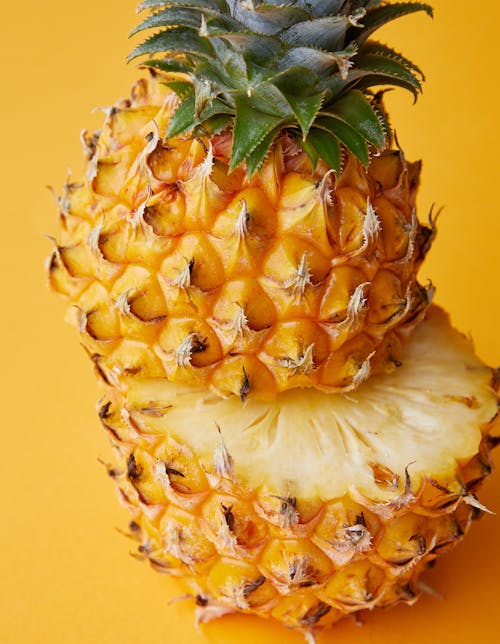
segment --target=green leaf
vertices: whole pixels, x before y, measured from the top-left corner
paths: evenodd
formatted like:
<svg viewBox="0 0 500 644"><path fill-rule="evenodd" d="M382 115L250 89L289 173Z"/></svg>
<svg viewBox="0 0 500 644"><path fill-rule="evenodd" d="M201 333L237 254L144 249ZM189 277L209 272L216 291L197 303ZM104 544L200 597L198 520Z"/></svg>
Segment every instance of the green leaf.
<svg viewBox="0 0 500 644"><path fill-rule="evenodd" d="M379 42L370 40L364 44L359 53L362 55L367 54L382 56L386 58L394 60L399 63L408 70L409 70L418 75L422 81L426 79L421 68L395 50Z"/></svg>
<svg viewBox="0 0 500 644"><path fill-rule="evenodd" d="M327 129L312 127L309 133L307 141L314 149L317 153L327 164L331 168L332 168L337 176L340 174L342 159L341 149L338 138Z"/></svg>
<svg viewBox="0 0 500 644"><path fill-rule="evenodd" d="M260 34L273 35L278 33L297 22L307 19L308 14L301 9L293 6L268 6L264 5L258 6L253 10L245 8L242 2L236 2L235 5L234 17L250 30Z"/></svg>
<svg viewBox="0 0 500 644"><path fill-rule="evenodd" d="M184 53L193 56L199 55L206 56L213 56L213 49L208 39L200 37L195 30L187 28L180 27L177 29L173 28L156 34L149 38L131 52L128 58L129 61L141 55L159 52L167 52Z"/></svg>
<svg viewBox="0 0 500 644"><path fill-rule="evenodd" d="M359 159L364 166L367 166L369 162L369 154L367 145L365 139L355 130L350 126L333 116L329 118L325 116L316 120L314 126L321 129L328 131L341 141L350 152Z"/></svg>
<svg viewBox="0 0 500 644"><path fill-rule="evenodd" d="M149 8L155 10L168 5L190 7L200 7L217 10L223 12L227 12L227 6L225 0L144 0L139 5L137 9L138 13Z"/></svg>
<svg viewBox="0 0 500 644"><path fill-rule="evenodd" d="M246 159L273 130L285 122L283 118L260 111L258 101L254 100L243 94L235 97L236 112L233 135L233 143L230 167L231 171Z"/></svg>
<svg viewBox="0 0 500 644"><path fill-rule="evenodd" d="M306 139L305 141L298 137L297 142L310 159L314 168L315 170L318 163L320 157L318 152L311 142Z"/></svg>
<svg viewBox="0 0 500 644"><path fill-rule="evenodd" d="M295 65L295 66L287 68L269 77L268 80L278 87L283 94L292 94L296 96L309 96L316 91L320 81L319 76L303 65Z"/></svg>
<svg viewBox="0 0 500 644"><path fill-rule="evenodd" d="M293 121L293 111L280 90L271 83L262 83L254 88L250 88L250 94L251 102L255 105L258 110L269 114L273 116L278 116Z"/></svg>
<svg viewBox="0 0 500 644"><path fill-rule="evenodd" d="M384 107L383 102L383 92L378 93L380 94L375 94L372 106L376 113L384 133L385 138L387 143L387 147L389 147L392 141L392 135L391 128L388 115Z"/></svg>
<svg viewBox="0 0 500 644"><path fill-rule="evenodd" d="M356 69L353 73L354 77L357 71L368 72L373 75L379 77L386 77L386 84L392 84L395 79L404 83L395 83L403 86L410 90L415 95L423 89L420 82L415 76L411 70L409 70L399 62L382 56L371 54L361 54L357 57L356 64Z"/></svg>
<svg viewBox="0 0 500 644"><path fill-rule="evenodd" d="M214 49L215 55L213 61L207 58L206 63L211 65L216 74L218 71L226 80L226 86L230 86L231 88L244 90L247 86L248 71L246 62L242 53L235 51L230 42L225 39L225 35L209 38Z"/></svg>
<svg viewBox="0 0 500 644"><path fill-rule="evenodd" d="M415 2L403 2L379 6L373 9L369 10L363 20L363 28L360 34L357 29L356 41L362 43L374 32L379 28L389 22L398 18L412 13L424 11L428 16L433 17L433 10L431 6L425 3Z"/></svg>
<svg viewBox="0 0 500 644"><path fill-rule="evenodd" d="M195 126L195 133L200 136L209 135L214 135L224 130L231 125L232 119L230 116L224 114L220 114L207 119Z"/></svg>
<svg viewBox="0 0 500 644"><path fill-rule="evenodd" d="M168 73L180 73L191 74L195 66L186 61L182 61L173 59L154 59L143 62L143 64L148 67L159 69Z"/></svg>
<svg viewBox="0 0 500 644"><path fill-rule="evenodd" d="M341 78L340 74L334 74L321 83L323 88L328 91L327 98L327 102L330 106L342 94L351 89L356 88L362 90L367 90L379 86L386 86L401 87L411 92L416 100L419 90L415 87L416 81L415 77L409 82L400 77L390 73L379 72L369 69L360 69L356 67L349 72L348 79L345 80Z"/></svg>
<svg viewBox="0 0 500 644"><path fill-rule="evenodd" d="M264 138L246 158L247 168L247 174L250 179L254 173L260 169L276 137L282 129L280 125L269 132Z"/></svg>
<svg viewBox="0 0 500 644"><path fill-rule="evenodd" d="M204 79L200 79L197 75L194 79L195 99L195 113L197 117L199 117L209 102L212 97L212 88L209 82Z"/></svg>
<svg viewBox="0 0 500 644"><path fill-rule="evenodd" d="M201 122L209 119L217 115L227 115L234 116L235 112L233 108L227 105L221 100L217 98L213 98L211 102L203 111L200 116L199 121Z"/></svg>
<svg viewBox="0 0 500 644"><path fill-rule="evenodd" d="M198 130L205 130L213 134L226 128L234 119L234 110L218 98L212 99L198 115L195 95L195 105L194 114L192 118L192 122L187 123L190 117L190 112L186 119L183 132L191 129Z"/></svg>
<svg viewBox="0 0 500 644"><path fill-rule="evenodd" d="M320 17L326 15L330 15L337 14L345 3L345 0L296 0L295 4L306 10L312 15L316 17Z"/></svg>
<svg viewBox="0 0 500 644"><path fill-rule="evenodd" d="M166 81L164 84L174 91L181 101L188 97L193 91L193 85L186 81Z"/></svg>
<svg viewBox="0 0 500 644"><path fill-rule="evenodd" d="M270 62L280 54L282 53L282 46L278 40L270 36L255 34L244 32L228 32L226 33L220 33L217 37L229 43L233 52L244 55L246 59L250 60L258 64L266 66L270 66Z"/></svg>
<svg viewBox="0 0 500 644"><path fill-rule="evenodd" d="M151 28L171 26L183 26L195 29L199 29L201 24L201 10L197 8L177 7L169 7L157 13L152 14L136 27L132 30L130 37L143 30Z"/></svg>
<svg viewBox="0 0 500 644"><path fill-rule="evenodd" d="M331 106L327 108L328 112L340 118L354 129L360 134L370 143L378 149L383 148L385 144L385 135L377 115L372 106L365 96L359 91L353 90L346 94Z"/></svg>
<svg viewBox="0 0 500 644"><path fill-rule="evenodd" d="M344 47L346 33L350 24L346 17L342 16L327 16L294 24L280 34L280 39L292 46L308 47L333 52Z"/></svg>
<svg viewBox="0 0 500 644"><path fill-rule="evenodd" d="M231 82L231 78L222 65L216 60L205 59L198 62L196 69L196 74L200 77L205 79L212 83L220 91L228 91L234 88Z"/></svg>
<svg viewBox="0 0 500 644"><path fill-rule="evenodd" d="M274 65L270 62L270 66L263 66L257 63L250 57L244 56L246 61L248 81L250 86L255 86L263 82L267 82L273 74L273 69Z"/></svg>
<svg viewBox="0 0 500 644"><path fill-rule="evenodd" d="M375 87L382 87L387 86L391 88L396 87L400 87L412 93L414 102L418 99L418 93L414 87L405 81L394 77L388 77L387 75L371 73L365 73L358 76L358 80L352 85L362 91L368 91Z"/></svg>
<svg viewBox="0 0 500 644"><path fill-rule="evenodd" d="M287 51L287 52L281 60L279 66L279 70L285 70L292 67L299 66L305 67L320 76L324 76L331 70L337 66L339 58L330 52L318 50L310 47L294 47Z"/></svg>
<svg viewBox="0 0 500 644"><path fill-rule="evenodd" d="M309 130L320 109L324 96L323 92L308 97L296 96L284 94L285 98L292 109L295 116L301 128L303 136L303 139L306 139Z"/></svg>
<svg viewBox="0 0 500 644"><path fill-rule="evenodd" d="M195 96L194 89L192 89L191 94L183 99L175 111L170 121L166 135L168 137L173 137L188 131L193 128L196 119L195 114Z"/></svg>
<svg viewBox="0 0 500 644"><path fill-rule="evenodd" d="M237 21L232 18L217 11L196 6L188 7L169 7L151 15L142 22L131 32L130 37L145 29L165 27L188 27L200 31L202 24L202 18L205 18L205 25L210 32L215 29L228 31L229 30L238 30L241 26Z"/></svg>

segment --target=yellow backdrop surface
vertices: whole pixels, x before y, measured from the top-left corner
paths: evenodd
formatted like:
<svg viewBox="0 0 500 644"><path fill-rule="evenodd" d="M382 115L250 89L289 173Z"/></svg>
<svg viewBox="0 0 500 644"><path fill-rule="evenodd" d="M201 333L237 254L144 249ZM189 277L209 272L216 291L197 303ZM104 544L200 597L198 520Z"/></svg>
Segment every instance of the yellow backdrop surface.
<svg viewBox="0 0 500 644"><path fill-rule="evenodd" d="M230 617L196 632L190 602L168 602L183 592L172 582L129 556L134 545L114 528L126 526L127 514L116 502L114 490L97 458L108 455L107 441L96 421L95 404L98 393L92 370L73 329L62 322L64 304L47 292L42 262L51 245L42 235L56 230L56 210L45 184L61 187L68 167L81 168L82 156L78 140L81 127L97 127L102 116L90 113L94 106L106 106L125 93L138 72L123 61L130 45L125 37L136 21L133 0L88 0L78 3L59 0L28 1L2 5L0 132L1 229L1 425L0 483L3 495L0 534L0 644L139 644L266 643L278 640L299 644L301 636L252 618ZM423 219L433 202L446 207L439 224L439 236L421 274L437 285L437 300L450 310L457 326L474 337L480 356L492 364L500 363L500 292L497 275L500 232L499 117L498 33L500 6L496 1L434 0L436 17L433 23L422 15L405 18L383 35L423 67L428 77L424 95L414 107L410 97L395 91L388 98L393 124L409 159L424 159L423 181L418 212ZM463 644L474 641L500 642L498 619L500 596L500 517L486 516L452 554L443 557L427 581L446 597L445 602L426 595L415 608L403 607L366 616L364 629L348 619L318 641L355 644ZM500 477L499 473L485 486L481 500L500 513Z"/></svg>

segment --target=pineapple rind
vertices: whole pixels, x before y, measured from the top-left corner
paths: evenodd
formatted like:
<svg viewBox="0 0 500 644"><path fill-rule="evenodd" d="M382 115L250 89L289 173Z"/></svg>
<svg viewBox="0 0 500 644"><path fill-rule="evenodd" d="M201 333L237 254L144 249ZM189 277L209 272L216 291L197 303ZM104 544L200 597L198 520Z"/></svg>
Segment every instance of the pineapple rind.
<svg viewBox="0 0 500 644"><path fill-rule="evenodd" d="M266 461L266 431L259 438L245 432L244 411L250 399L231 414L219 409L229 401L207 404L212 421L207 427L203 404L199 405L200 424L193 435L186 427L194 422L187 411L190 401L167 392L183 389L177 384L157 382L168 394L152 400L147 383L137 381L124 390L110 388L100 404L100 416L115 448L117 463L108 469L118 487L120 498L132 513L131 534L140 542L138 556L148 560L154 569L183 579L196 602L198 619L204 621L231 612L242 612L275 619L309 634L357 611L416 601L422 590L418 579L434 559L458 543L483 508L474 494L491 469L490 449L497 441L490 436L495 422L497 399L493 374L475 356L470 342L452 329L446 316L434 307L407 345L406 354L425 357L407 364L411 379L401 369L398 373L399 387L408 394L399 399L401 447L404 451L404 422L412 436L412 397L418 397L422 406L431 404L433 416L446 428L447 441L434 438L422 415L420 440L413 440L413 463L403 454L402 466L393 471L388 460L374 462L367 453L357 457L358 473L346 474L333 443L323 446L331 455L330 482L308 454L304 442L294 451L281 444L282 460L291 460L300 471L300 458L308 465L309 488L296 487L294 480L277 485L273 469L280 469L280 461ZM370 390L378 392L378 404L384 408L395 382L392 374L381 374L359 388L349 406L358 408L365 425L357 427L359 442L370 434ZM285 392L266 402L270 409L295 398L304 416L318 417L318 410L307 407L308 396L319 395L312 390ZM244 465L241 445L231 451L231 431L239 431L251 454L254 470ZM211 458L207 460L200 438L204 433L218 436ZM324 396L323 405L346 409L341 395ZM335 435L339 428L327 424L322 430ZM423 443L435 444L437 461ZM388 459L396 447L389 439ZM286 419L293 442L292 419ZM298 406L294 417L300 425ZM258 466L263 461L268 473Z"/></svg>
<svg viewBox="0 0 500 644"><path fill-rule="evenodd" d="M308 158L291 138L279 137L260 173L249 180L241 168L228 175L230 136L222 135L203 140L185 138L163 139L178 99L162 85L162 75L135 84L130 99L108 109L100 136L83 136L87 160L85 181L69 181L60 199L61 233L49 265L50 285L69 299L85 347L106 381L121 387L130 376L166 378L170 381L212 388L224 397L235 393L243 399L260 391L276 392L298 387L315 387L329 392L353 390L372 373L394 370L401 361L401 345L429 305L431 293L418 284L415 275L432 238L432 230L419 224L414 212L419 165L407 163L400 151L385 152L366 169L350 155L346 156L343 172L336 181L322 162L314 172Z"/></svg>

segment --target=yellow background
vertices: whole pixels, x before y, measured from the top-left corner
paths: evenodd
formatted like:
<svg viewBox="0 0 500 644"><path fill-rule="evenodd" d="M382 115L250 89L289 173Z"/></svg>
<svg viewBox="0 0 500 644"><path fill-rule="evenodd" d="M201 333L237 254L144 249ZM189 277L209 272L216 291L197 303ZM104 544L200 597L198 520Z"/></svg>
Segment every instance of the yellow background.
<svg viewBox="0 0 500 644"><path fill-rule="evenodd" d="M130 45L125 38L136 21L133 0L88 0L81 2L31 0L3 3L1 36L0 169L2 221L0 229L1 254L1 429L0 480L3 499L0 517L0 644L139 644L264 643L278 640L300 644L301 636L251 618L231 617L196 632L190 603L166 603L181 592L177 586L127 555L134 545L114 529L127 523L127 514L117 503L112 485L96 457L108 455L107 442L96 421L95 402L98 394L89 362L79 345L75 332L62 321L64 305L46 290L42 261L51 245L41 234L56 231L56 208L45 185L62 186L68 166L79 170L82 158L78 138L81 127L97 127L103 115L91 114L93 106L106 106L125 93L138 72L123 62ZM498 251L500 230L498 157L500 153L497 58L500 9L497 1L435 0L436 17L433 23L423 15L404 18L383 35L424 67L428 77L424 95L413 108L410 97L399 91L388 97L393 122L409 159L424 158L423 184L419 201L419 215L424 219L432 201L447 206L439 224L439 236L421 275L437 284L437 300L449 309L457 326L474 336L479 354L493 365L500 362ZM500 517L487 517L474 526L468 539L432 571L428 581L447 597L445 602L426 596L417 606L369 615L362 630L349 619L318 641L355 644L464 644L472 641L499 642L498 607L500 600ZM500 478L498 474L483 490L482 501L500 513Z"/></svg>

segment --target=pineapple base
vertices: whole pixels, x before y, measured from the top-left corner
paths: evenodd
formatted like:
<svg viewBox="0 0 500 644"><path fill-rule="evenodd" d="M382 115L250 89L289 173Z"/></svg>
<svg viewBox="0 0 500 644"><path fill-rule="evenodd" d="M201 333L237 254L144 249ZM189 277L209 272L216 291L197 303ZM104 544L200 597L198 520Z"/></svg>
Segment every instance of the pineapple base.
<svg viewBox="0 0 500 644"><path fill-rule="evenodd" d="M497 398L493 372L475 357L471 343L452 329L446 316L434 306L406 346L405 360L396 373L374 376L348 398L311 389L284 392L266 401L250 398L243 402L160 380L131 379L125 389L110 388L98 411L117 453L117 465L108 468L132 517L130 531L140 544L138 556L149 561L153 569L184 579L196 603L200 623L235 611L273 618L306 634L312 642L316 631L361 610L415 602L420 593L419 575L440 555L455 546L484 509L474 494L491 469L490 449L498 442L491 435L496 416ZM272 421L263 421L262 406L271 412ZM317 427L304 421L314 416Z"/></svg>

